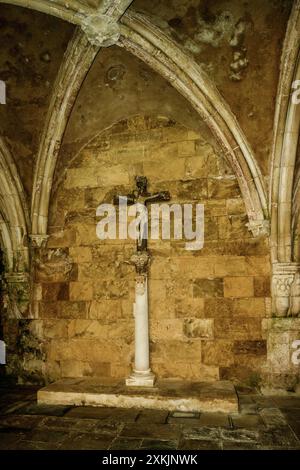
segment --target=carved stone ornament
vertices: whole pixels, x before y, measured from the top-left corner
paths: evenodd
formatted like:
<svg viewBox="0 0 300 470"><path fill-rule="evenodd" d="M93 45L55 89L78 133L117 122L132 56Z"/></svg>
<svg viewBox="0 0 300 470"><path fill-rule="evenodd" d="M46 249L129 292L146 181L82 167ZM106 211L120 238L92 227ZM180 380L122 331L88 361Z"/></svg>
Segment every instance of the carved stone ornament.
<svg viewBox="0 0 300 470"><path fill-rule="evenodd" d="M29 237L33 248L44 248L46 245L49 235L35 234L30 234Z"/></svg>
<svg viewBox="0 0 300 470"><path fill-rule="evenodd" d="M273 303L272 308L272 312L274 316L284 317L289 316L297 316L299 313L300 291L300 265L297 263L273 263L272 290L272 299Z"/></svg>
<svg viewBox="0 0 300 470"><path fill-rule="evenodd" d="M136 268L136 272L139 274L145 274L147 273L150 260L150 254L146 251L140 251L142 252L137 252L131 256L131 260L132 264L134 264Z"/></svg>
<svg viewBox="0 0 300 470"><path fill-rule="evenodd" d="M86 35L90 43L95 46L100 47L109 47L117 43L119 39L120 35L120 28L118 23L109 16L105 15L95 14L94 15L90 15L83 20L81 27L83 31Z"/></svg>

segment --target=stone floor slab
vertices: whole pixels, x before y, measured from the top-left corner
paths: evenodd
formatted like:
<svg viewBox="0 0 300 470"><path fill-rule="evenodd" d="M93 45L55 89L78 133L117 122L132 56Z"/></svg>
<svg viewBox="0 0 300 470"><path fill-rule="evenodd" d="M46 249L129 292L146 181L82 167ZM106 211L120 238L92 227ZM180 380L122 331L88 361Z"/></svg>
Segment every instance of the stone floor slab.
<svg viewBox="0 0 300 470"><path fill-rule="evenodd" d="M201 427L195 427L187 429L183 429L183 436L185 440L206 440L204 441L219 440L220 438L220 432L219 428L210 427L206 427L205 426Z"/></svg>
<svg viewBox="0 0 300 470"><path fill-rule="evenodd" d="M121 432L121 436L136 438L156 438L159 440L174 440L179 438L181 433L181 427L168 424L161 425L147 424L142 424L136 423L134 424L127 424Z"/></svg>
<svg viewBox="0 0 300 470"><path fill-rule="evenodd" d="M237 428L256 429L261 426L265 426L260 416L258 415L232 415L231 418L234 427Z"/></svg>
<svg viewBox="0 0 300 470"><path fill-rule="evenodd" d="M221 441L217 440L216 441L212 440L183 440L180 444L178 449L181 450L221 450L222 446Z"/></svg>
<svg viewBox="0 0 300 470"><path fill-rule="evenodd" d="M138 417L140 410L136 409L129 409L109 408L105 408L89 406L82 406L73 408L65 414L68 417L73 417L83 419L88 419L88 418L104 420L131 422L135 422Z"/></svg>
<svg viewBox="0 0 300 470"><path fill-rule="evenodd" d="M177 449L178 445L178 440L174 441L161 440L151 439L144 439L140 448L142 450L173 450Z"/></svg>
<svg viewBox="0 0 300 470"><path fill-rule="evenodd" d="M229 427L230 423L227 415L223 413L202 413L200 417L200 426L215 427Z"/></svg>
<svg viewBox="0 0 300 470"><path fill-rule="evenodd" d="M142 439L134 439L117 437L115 440L113 440L109 450L134 450L139 449L142 443Z"/></svg>
<svg viewBox="0 0 300 470"><path fill-rule="evenodd" d="M140 410L137 420L138 423L162 424L165 424L168 418L169 413L168 411L160 410L149 410L145 409L147 410Z"/></svg>
<svg viewBox="0 0 300 470"><path fill-rule="evenodd" d="M46 404L32 403L28 405L27 405L22 408L19 408L18 411L19 414L33 415L58 416L62 416L72 407L58 404Z"/></svg>
<svg viewBox="0 0 300 470"><path fill-rule="evenodd" d="M69 438L64 442L63 447L64 450L105 450L109 449L112 443L113 439L111 436L103 435L79 434L78 435L74 435Z"/></svg>

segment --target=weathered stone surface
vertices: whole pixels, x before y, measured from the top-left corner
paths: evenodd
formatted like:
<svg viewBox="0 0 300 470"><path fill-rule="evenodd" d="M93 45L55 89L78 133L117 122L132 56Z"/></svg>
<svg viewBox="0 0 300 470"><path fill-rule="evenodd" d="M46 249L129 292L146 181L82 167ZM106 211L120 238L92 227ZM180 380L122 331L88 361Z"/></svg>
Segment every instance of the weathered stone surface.
<svg viewBox="0 0 300 470"><path fill-rule="evenodd" d="M223 280L221 279L200 279L195 281L193 288L193 296L196 297L223 297Z"/></svg>
<svg viewBox="0 0 300 470"><path fill-rule="evenodd" d="M234 341L233 348L233 353L236 354L251 354L257 356L261 355L265 355L267 353L266 342L267 341L251 341L247 340L245 341Z"/></svg>
<svg viewBox="0 0 300 470"><path fill-rule="evenodd" d="M211 319L186 319L185 321L184 319L183 329L185 336L189 338L213 339L213 320Z"/></svg>
<svg viewBox="0 0 300 470"><path fill-rule="evenodd" d="M202 360L204 364L211 365L217 364L220 366L228 366L234 363L234 359L233 348L233 344L231 341L224 339L218 340L214 339L216 340L202 341Z"/></svg>
<svg viewBox="0 0 300 470"><path fill-rule="evenodd" d="M70 293L69 293L71 302L72 301L88 301L93 299L93 284L88 282L71 282L69 285Z"/></svg>
<svg viewBox="0 0 300 470"><path fill-rule="evenodd" d="M168 411L155 410L151 410L143 409L139 414L137 419L139 423L144 423L161 424L165 424L167 421L168 415Z"/></svg>
<svg viewBox="0 0 300 470"><path fill-rule="evenodd" d="M221 438L220 437L220 431L218 428L212 427L202 426L204 427L191 427L189 430L188 428L183 430L183 435L186 440L205 441L216 441Z"/></svg>
<svg viewBox="0 0 300 470"><path fill-rule="evenodd" d="M253 277L228 277L224 279L224 297L234 298L247 297L254 297Z"/></svg>
<svg viewBox="0 0 300 470"><path fill-rule="evenodd" d="M194 440L186 439L181 442L181 443L179 447L180 450L209 450L207 451L214 450L222 450L222 446L221 441L215 440L203 440L205 439L198 440Z"/></svg>
<svg viewBox="0 0 300 470"><path fill-rule="evenodd" d="M234 197L238 197L240 192L238 183L235 178L225 180L221 181L218 179L208 179L208 196L212 198L219 199L225 199Z"/></svg>
<svg viewBox="0 0 300 470"><path fill-rule="evenodd" d="M142 443L142 439L128 438L123 438L117 437L112 443L110 447L110 450L133 450L140 449L141 443Z"/></svg>
<svg viewBox="0 0 300 470"><path fill-rule="evenodd" d="M206 317L223 318L238 317L239 315L244 318L263 318L266 310L266 308L264 300L260 298L251 298L247 299L205 299L205 303L204 310Z"/></svg>
<svg viewBox="0 0 300 470"><path fill-rule="evenodd" d="M271 427L275 427L286 426L287 423L285 418L283 414L279 409L275 408L264 408L264 409L260 411L260 415L264 422L266 426Z"/></svg>
<svg viewBox="0 0 300 470"><path fill-rule="evenodd" d="M221 429L220 434L221 432L221 436L224 441L238 442L247 443L254 443L258 441L259 437L259 435L257 431L250 430L246 429L239 429L235 430L229 429Z"/></svg>
<svg viewBox="0 0 300 470"><path fill-rule="evenodd" d="M149 439L143 439L142 445L141 445L140 449L143 450L174 450L177 448L178 444L178 440L169 440Z"/></svg>
<svg viewBox="0 0 300 470"><path fill-rule="evenodd" d="M65 439L64 445L64 449L69 450L91 450L108 449L112 442L113 437L106 435L98 435L96 434L91 436L84 433L80 434L74 435Z"/></svg>
<svg viewBox="0 0 300 470"><path fill-rule="evenodd" d="M201 351L202 347L200 341L194 341L192 340L179 342L175 340L171 340L167 341L158 341L150 343L150 351L152 355L155 362L159 361L167 363L171 362L178 363L183 356L187 360L192 362L195 358L200 364L201 358Z"/></svg>
<svg viewBox="0 0 300 470"><path fill-rule="evenodd" d="M87 313L87 306L86 302L82 301L74 301L70 302L64 301L58 301L56 302L41 302L40 309L40 314L41 318L86 318Z"/></svg>
<svg viewBox="0 0 300 470"><path fill-rule="evenodd" d="M42 286L42 298L46 301L67 300L69 300L69 284L67 283L43 283Z"/></svg>
<svg viewBox="0 0 300 470"><path fill-rule="evenodd" d="M214 324L214 334L215 338L222 339L227 339L230 335L233 340L257 340L261 339L261 320L258 318L246 317L242 317L236 318L219 318L215 319Z"/></svg>
<svg viewBox="0 0 300 470"><path fill-rule="evenodd" d="M271 282L269 277L260 276L258 277L254 277L254 296L257 297L270 297L271 293L270 290L271 286Z"/></svg>
<svg viewBox="0 0 300 470"><path fill-rule="evenodd" d="M254 415L235 415L231 416L232 421L235 428L250 429L258 429L258 428L263 426L263 422L261 418L257 415L253 414Z"/></svg>
<svg viewBox="0 0 300 470"><path fill-rule="evenodd" d="M222 413L201 413L199 426L212 427L229 427L229 422L228 417L226 414Z"/></svg>

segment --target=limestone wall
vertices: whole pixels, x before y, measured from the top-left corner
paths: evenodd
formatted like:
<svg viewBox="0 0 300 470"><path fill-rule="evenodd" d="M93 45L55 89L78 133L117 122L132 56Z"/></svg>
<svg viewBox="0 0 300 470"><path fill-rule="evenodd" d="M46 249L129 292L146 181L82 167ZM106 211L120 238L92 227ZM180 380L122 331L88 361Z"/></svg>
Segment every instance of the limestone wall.
<svg viewBox="0 0 300 470"><path fill-rule="evenodd" d="M262 335L261 320L268 315L270 274L267 240L253 237L246 227L247 218L236 179L222 156L198 134L164 117L147 117L139 116L120 122L95 138L72 159L65 171L59 175L60 181L52 200L48 245L37 260L32 313L39 325L39 334L45 353L45 376L49 379L74 376L101 376L124 377L128 375L133 361L134 346L133 342L134 326L132 307L134 295L134 268L127 263L134 250L134 240L99 240L96 235L96 207L103 202L111 202L116 193L126 194L133 189L135 174L148 176L151 192L169 189L174 203L205 203L205 238L203 251L185 251L183 240L149 241L152 257L150 280L150 327L152 368L158 377L178 377L195 380L234 379L253 384L259 380L261 364L266 360L266 345Z"/></svg>

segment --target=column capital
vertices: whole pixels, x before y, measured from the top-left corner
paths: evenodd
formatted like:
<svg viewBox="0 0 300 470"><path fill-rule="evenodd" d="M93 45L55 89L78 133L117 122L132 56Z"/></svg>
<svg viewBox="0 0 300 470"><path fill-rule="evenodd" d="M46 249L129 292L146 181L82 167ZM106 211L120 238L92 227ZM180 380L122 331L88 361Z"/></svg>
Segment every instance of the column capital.
<svg viewBox="0 0 300 470"><path fill-rule="evenodd" d="M148 268L150 261L150 255L148 251L138 251L132 255L130 259L132 264L134 264L136 268L136 272L141 275L142 274L147 274Z"/></svg>
<svg viewBox="0 0 300 470"><path fill-rule="evenodd" d="M43 234L30 234L29 237L31 242L31 246L34 248L44 248L46 245L49 235Z"/></svg>
<svg viewBox="0 0 300 470"><path fill-rule="evenodd" d="M263 236L269 236L270 234L270 221L266 219L261 219L263 220L250 220L246 225L248 229L252 234L254 237Z"/></svg>
<svg viewBox="0 0 300 470"><path fill-rule="evenodd" d="M293 262L276 262L272 264L272 302L273 300L272 312L274 316L284 317L289 316L299 316L300 286L300 264Z"/></svg>
<svg viewBox="0 0 300 470"><path fill-rule="evenodd" d="M108 15L93 14L86 17L82 22L81 28L86 35L90 43L91 44L98 47L109 47L117 43L120 37L120 27L117 21Z"/></svg>

